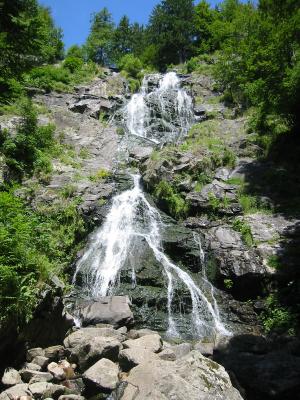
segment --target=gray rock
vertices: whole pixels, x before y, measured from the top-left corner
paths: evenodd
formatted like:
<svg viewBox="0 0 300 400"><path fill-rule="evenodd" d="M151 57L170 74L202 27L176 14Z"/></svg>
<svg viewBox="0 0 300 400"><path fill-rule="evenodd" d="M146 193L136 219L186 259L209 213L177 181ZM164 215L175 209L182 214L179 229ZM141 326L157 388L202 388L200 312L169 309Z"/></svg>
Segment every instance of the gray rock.
<svg viewBox="0 0 300 400"><path fill-rule="evenodd" d="M22 369L24 370L27 369L35 371L39 371L41 370L41 366L37 364L31 363L26 363L24 364Z"/></svg>
<svg viewBox="0 0 300 400"><path fill-rule="evenodd" d="M55 362L51 362L48 366L47 368L51 375L57 380L63 380L66 378L66 374L62 366L60 366L56 363Z"/></svg>
<svg viewBox="0 0 300 400"><path fill-rule="evenodd" d="M36 356L32 361L33 364L39 365L42 369L46 368L47 364L48 366L49 361L50 361L48 357L40 356Z"/></svg>
<svg viewBox="0 0 300 400"><path fill-rule="evenodd" d="M58 360L64 356L65 354L65 350L63 346L61 345L55 345L57 346L52 346L47 348L44 350L45 356L46 357L50 360Z"/></svg>
<svg viewBox="0 0 300 400"><path fill-rule="evenodd" d="M170 348L165 348L167 349L162 350L158 355L160 359L167 361L175 361L176 359L176 355L174 351Z"/></svg>
<svg viewBox="0 0 300 400"><path fill-rule="evenodd" d="M153 152L153 148L151 147L136 147L132 149L131 148L129 155L129 156L133 158L139 162L143 162L148 158L149 158L152 152Z"/></svg>
<svg viewBox="0 0 300 400"><path fill-rule="evenodd" d="M137 339L147 335L151 335L156 334L158 333L150 329L144 328L145 329L134 330L136 329L131 329L128 333L127 335L128 339Z"/></svg>
<svg viewBox="0 0 300 400"><path fill-rule="evenodd" d="M86 382L87 386L96 391L100 389L104 391L111 391L115 389L118 382L118 366L111 361L107 359L103 358L87 370L83 375L84 381Z"/></svg>
<svg viewBox="0 0 300 400"><path fill-rule="evenodd" d="M120 336L124 336L115 330L114 332L117 338L108 336L109 337L102 336L98 336L100 332L112 333L110 328L83 328L69 335L65 340L65 345L69 348L70 360L78 364L80 369L84 370L92 365L97 361L104 357L115 361L118 359L118 355L121 348L121 342L117 339Z"/></svg>
<svg viewBox="0 0 300 400"><path fill-rule="evenodd" d="M7 389L0 394L0 400L11 400L18 399L22 396L26 396L30 395L30 393L28 389L28 384L18 384L14 386L13 386L8 389Z"/></svg>
<svg viewBox="0 0 300 400"><path fill-rule="evenodd" d="M137 348L142 348L154 353L157 353L162 350L163 346L163 342L161 338L158 334L149 334L151 335L146 335L134 340L130 339L126 341L123 342L123 346L125 349L130 348L128 349Z"/></svg>
<svg viewBox="0 0 300 400"><path fill-rule="evenodd" d="M135 347L126 349L120 351L119 358L119 364L122 370L126 372L130 371L133 368L138 365L142 363L150 360L154 358L157 358L157 355L151 351L142 347Z"/></svg>
<svg viewBox="0 0 300 400"><path fill-rule="evenodd" d="M116 330L111 327L85 327L77 330L66 337L64 341L65 348L70 348L75 347L81 344L86 344L87 342L91 342L96 338L111 338L115 339L119 341L124 341L125 337L122 333Z"/></svg>
<svg viewBox="0 0 300 400"><path fill-rule="evenodd" d="M44 350L41 348L32 348L27 351L26 358L28 362L32 362L33 359L38 356L44 356Z"/></svg>
<svg viewBox="0 0 300 400"><path fill-rule="evenodd" d="M176 359L179 359L185 356L191 352L192 347L190 343L183 343L176 345L171 347L171 348L175 354L176 355Z"/></svg>
<svg viewBox="0 0 300 400"><path fill-rule="evenodd" d="M194 350L196 350L200 352L203 355L207 357L208 356L212 356L214 351L214 343L197 342L194 346Z"/></svg>
<svg viewBox="0 0 300 400"><path fill-rule="evenodd" d="M143 363L132 369L129 375L124 381L128 383L124 391L119 400L143 400L147 399L156 400L168 399L185 400L213 400L217 399L224 400L243 400L239 393L232 385L229 377L223 367L204 357L198 352L193 351L182 359L173 362L156 359Z"/></svg>
<svg viewBox="0 0 300 400"><path fill-rule="evenodd" d="M85 400L85 397L81 396L82 395L69 394L67 395L63 395L58 398L58 400Z"/></svg>
<svg viewBox="0 0 300 400"><path fill-rule="evenodd" d="M241 237L239 233L230 228L224 227L218 227L215 231L214 233L216 238L218 242L218 246L220 246L223 248L228 249L237 248L241 248L243 247L243 243Z"/></svg>
<svg viewBox="0 0 300 400"><path fill-rule="evenodd" d="M108 296L102 298L98 301L80 310L80 318L82 322L83 326L92 325L99 323L108 323L112 325L117 328L123 326L130 326L134 323L133 315L129 307L130 303L128 296Z"/></svg>
<svg viewBox="0 0 300 400"><path fill-rule="evenodd" d="M8 368L10 369L6 369L3 375L2 379L2 383L4 386L8 386L8 387L23 383L21 377L21 376L18 371L12 368Z"/></svg>
<svg viewBox="0 0 300 400"><path fill-rule="evenodd" d="M53 377L50 373L46 372L34 371L35 370L24 369L26 370L21 370L20 373L23 380L24 381L28 383L29 382L50 382L53 378Z"/></svg>
<svg viewBox="0 0 300 400"><path fill-rule="evenodd" d="M47 382L38 382L36 383L30 384L28 387L34 398L40 398L44 399L48 397L55 398L59 397L59 396L64 394L66 390L65 386L55 384Z"/></svg>
<svg viewBox="0 0 300 400"><path fill-rule="evenodd" d="M230 171L226 168L220 168L215 171L215 179L221 180L223 181L227 181L229 179L230 175Z"/></svg>

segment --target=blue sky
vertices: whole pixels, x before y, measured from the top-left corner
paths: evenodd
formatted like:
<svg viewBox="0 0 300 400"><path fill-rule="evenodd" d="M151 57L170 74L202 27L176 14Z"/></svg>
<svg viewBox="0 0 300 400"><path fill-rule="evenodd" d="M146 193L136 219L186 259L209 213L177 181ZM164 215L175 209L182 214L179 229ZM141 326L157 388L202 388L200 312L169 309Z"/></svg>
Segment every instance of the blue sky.
<svg viewBox="0 0 300 400"><path fill-rule="evenodd" d="M99 11L104 7L107 7L112 14L115 21L118 22L121 17L125 14L128 15L132 22L146 23L153 7L161 1L158 0L38 0L43 5L49 6L52 10L52 14L56 22L56 24L62 28L64 32L64 40L67 49L71 44L80 44L84 43L89 31L91 13ZM209 2L214 5L217 0L213 0Z"/></svg>

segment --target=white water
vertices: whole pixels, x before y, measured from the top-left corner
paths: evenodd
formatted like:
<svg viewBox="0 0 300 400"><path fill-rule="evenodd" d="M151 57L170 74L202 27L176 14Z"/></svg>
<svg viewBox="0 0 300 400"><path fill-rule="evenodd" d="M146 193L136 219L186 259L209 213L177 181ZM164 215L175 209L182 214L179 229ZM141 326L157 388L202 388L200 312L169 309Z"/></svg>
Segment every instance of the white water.
<svg viewBox="0 0 300 400"><path fill-rule="evenodd" d="M125 108L125 120L127 131L131 134L150 139L157 142L157 133L151 127L151 101L149 104L149 99L154 96L158 98L158 103L163 125L167 131L171 133L170 139L165 135L166 139L174 140L186 135L193 121L193 106L191 98L184 89L180 88L180 80L175 72L170 72L161 77L158 87L152 91L149 90L149 75L144 78L140 92L133 95L131 99ZM169 102L173 103L173 111L174 115L171 115L167 105L171 106ZM178 119L177 129L174 129L170 121L174 122ZM173 91L177 92L177 96L172 96ZM159 74L153 76L159 79Z"/></svg>
<svg viewBox="0 0 300 400"><path fill-rule="evenodd" d="M172 310L174 288L173 284L178 282L184 285L189 292L192 302L191 323L197 336L205 336L213 332L225 335L230 334L222 323L216 303L212 306L205 294L195 283L189 274L170 261L163 251L161 243L161 232L163 225L159 212L147 201L139 185L139 176L133 175L134 185L133 189L126 191L115 197L110 211L103 226L96 231L86 252L77 265L74 281L79 272L84 279L84 288L92 296L97 298L113 293L115 288L119 286L120 274L135 246L138 245L140 238L144 239L152 250L155 257L161 266L167 282L167 291L169 322L168 332L170 336L179 336ZM132 285L136 285L135 278L134 263L132 263Z"/></svg>
<svg viewBox="0 0 300 400"><path fill-rule="evenodd" d="M167 289L168 332L169 336L179 336L181 316L174 312L174 297L178 288L184 288L191 300L190 323L192 335L203 337L214 334L231 335L222 323L212 284L207 279L205 269L205 257L201 245L200 237L195 234L195 240L199 247L200 263L202 267L202 276L197 276L198 286L190 275L175 264L165 255L161 241L161 233L164 228L159 212L148 202L139 184L140 176L133 175L134 185L132 189L115 196L110 210L103 225L94 233L84 254L77 264L74 280L74 285L79 274L84 283L82 289L88 296L96 298L112 294L119 287L122 269L131 266L132 270L131 274L132 288L137 286L135 266L141 262L138 257L140 248L144 248L145 243L152 251L153 255L160 266L166 282ZM165 95L168 90L175 91L176 105L180 124L181 132L186 132L192 120L190 115L192 108L192 101L185 91L180 88L180 81L176 74L172 72L160 78L159 85L153 92L149 91L148 78L144 79L143 85L140 93L133 95L125 110L127 128L132 135L147 137L147 127L150 117L150 111L147 107L145 98L153 93L158 97L162 116L167 113L165 109Z"/></svg>

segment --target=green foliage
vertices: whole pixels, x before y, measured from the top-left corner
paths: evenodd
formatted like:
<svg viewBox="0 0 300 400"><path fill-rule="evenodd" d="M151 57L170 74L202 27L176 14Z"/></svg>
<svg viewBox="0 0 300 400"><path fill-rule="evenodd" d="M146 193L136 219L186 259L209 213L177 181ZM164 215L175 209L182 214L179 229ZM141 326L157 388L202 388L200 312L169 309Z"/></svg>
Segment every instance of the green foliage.
<svg viewBox="0 0 300 400"><path fill-rule="evenodd" d="M232 280L230 279L224 279L224 284L225 288L229 290L232 289L234 284Z"/></svg>
<svg viewBox="0 0 300 400"><path fill-rule="evenodd" d="M268 266L270 267L278 270L282 268L282 264L280 258L276 255L270 255L267 261Z"/></svg>
<svg viewBox="0 0 300 400"><path fill-rule="evenodd" d="M251 230L251 227L244 221L240 219L235 219L232 225L233 229L241 233L244 243L248 245L249 247L253 246L254 242Z"/></svg>
<svg viewBox="0 0 300 400"><path fill-rule="evenodd" d="M123 56L120 60L118 64L119 68L127 73L130 77L135 78L137 78L143 67L141 62L140 59L131 54L128 54Z"/></svg>
<svg viewBox="0 0 300 400"><path fill-rule="evenodd" d="M278 334L287 333L291 335L295 335L296 331L297 323L297 317L290 308L281 304L280 303L276 294L272 294L267 297L266 303L266 310L262 313L261 318L266 333L276 333Z"/></svg>
<svg viewBox="0 0 300 400"><path fill-rule="evenodd" d="M113 57L112 39L114 30L114 24L110 13L107 8L103 8L101 11L92 15L92 21L90 33L87 39L85 46L85 50L87 57L87 59L99 64L104 65L108 63Z"/></svg>
<svg viewBox="0 0 300 400"><path fill-rule="evenodd" d="M104 180L106 180L111 177L112 173L109 171L105 169L100 169L94 174L89 176L89 179L93 182L100 182Z"/></svg>
<svg viewBox="0 0 300 400"><path fill-rule="evenodd" d="M299 39L300 13L296 2L284 2L278 7L278 2L272 1L265 6L266 2L261 1L258 7L250 3L244 4L237 1L223 1L219 20L215 26L215 31L222 51L219 58L216 69L217 77L221 85L225 88L233 103L245 106L256 105L257 109L255 128L264 134L268 132L273 133L275 129L281 129L281 120L286 129L299 126L299 114L298 110L300 87ZM270 115L274 123L270 123Z"/></svg>
<svg viewBox="0 0 300 400"><path fill-rule="evenodd" d="M256 196L251 195L247 194L244 190L241 190L238 197L238 200L242 208L244 213L247 214L255 213L260 211L267 212L271 212L272 210L270 206Z"/></svg>
<svg viewBox="0 0 300 400"><path fill-rule="evenodd" d="M42 126L38 126L36 111L32 105L31 101L27 100L22 107L22 120L17 130L16 135L12 136L7 131L1 132L0 143L0 150L3 154L5 163L9 170L9 176L14 180L20 181L25 174L31 175L36 171L38 175L43 172L47 173L51 172L51 164L49 159L47 156L47 151L53 146L54 142L53 134L54 134L55 127L51 125Z"/></svg>
<svg viewBox="0 0 300 400"><path fill-rule="evenodd" d="M11 192L0 192L0 321L2 322L8 319L16 319L19 325L27 321L30 317L36 303L36 296L39 289L51 274L58 274L71 260L74 254L76 242L85 229L82 219L78 214L74 203L61 203L46 207L42 210L34 211L25 204Z"/></svg>
<svg viewBox="0 0 300 400"><path fill-rule="evenodd" d="M148 29L149 44L155 43L155 48L152 47L153 54L155 55L155 61L150 63L156 65L161 69L165 69L167 65L172 63L176 64L184 62L193 52L192 38L195 30L193 25L194 15L194 10L193 1L191 0L163 0L160 4L155 7L150 17Z"/></svg>
<svg viewBox="0 0 300 400"><path fill-rule="evenodd" d="M6 100L19 95L20 89L19 84L22 73L29 70L34 66L49 62L53 62L62 58L63 51L62 34L60 29L56 28L50 13L49 9L38 5L37 0L3 0L0 4L0 50L1 54L0 69L0 101L6 101Z"/></svg>
<svg viewBox="0 0 300 400"><path fill-rule="evenodd" d="M50 65L33 68L31 71L23 75L23 81L25 85L41 88L48 92L52 91L63 92L61 91L69 92L73 91L74 85L91 81L95 76L101 72L101 69L92 62L86 64L79 58L70 56L66 58L62 66L54 66Z"/></svg>
<svg viewBox="0 0 300 400"><path fill-rule="evenodd" d="M176 218L180 218L186 216L189 208L189 206L184 199L180 196L169 182L163 180L155 187L155 194L156 198L164 203L169 213Z"/></svg>
<svg viewBox="0 0 300 400"><path fill-rule="evenodd" d="M67 56L69 57L66 57L63 64L64 68L68 69L71 73L73 73L81 68L82 68L84 61L80 58L72 56Z"/></svg>

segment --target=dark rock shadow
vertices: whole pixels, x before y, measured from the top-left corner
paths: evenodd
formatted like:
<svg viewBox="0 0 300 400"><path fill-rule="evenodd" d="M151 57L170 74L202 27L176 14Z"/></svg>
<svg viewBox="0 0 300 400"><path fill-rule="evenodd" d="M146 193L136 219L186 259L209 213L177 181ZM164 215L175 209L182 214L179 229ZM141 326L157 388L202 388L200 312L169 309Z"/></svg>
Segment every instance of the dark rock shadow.
<svg viewBox="0 0 300 400"><path fill-rule="evenodd" d="M251 335L240 335L232 338L227 343L219 345L214 352L213 359L225 367L225 368L233 378L232 382L241 392L245 391L245 398L249 400L293 400L300 399L300 342L298 338L282 337L274 339L268 339L264 337Z"/></svg>

